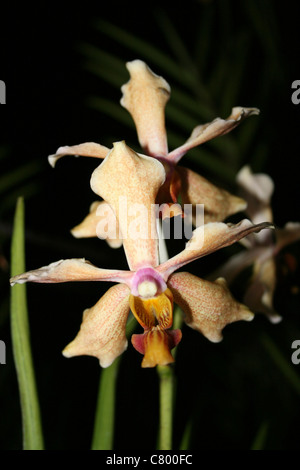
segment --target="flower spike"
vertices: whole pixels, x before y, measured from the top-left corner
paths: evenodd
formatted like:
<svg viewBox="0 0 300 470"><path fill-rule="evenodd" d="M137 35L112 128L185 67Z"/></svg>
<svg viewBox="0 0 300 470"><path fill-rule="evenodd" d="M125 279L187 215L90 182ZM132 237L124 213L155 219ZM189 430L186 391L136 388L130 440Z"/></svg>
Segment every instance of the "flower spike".
<svg viewBox="0 0 300 470"><path fill-rule="evenodd" d="M228 119L218 118L209 123L198 126L194 129L190 137L181 147L169 152L165 125L165 108L170 96L171 89L167 81L153 73L143 61L135 60L126 64L131 78L122 88L121 104L131 115L135 123L139 142L147 155L137 153L126 145L125 141L115 142L112 149L93 142L61 147L48 159L52 166L65 155L88 156L103 160L93 173L90 182L92 190L104 200L93 202L86 218L70 232L76 237L93 237L106 238L109 244L115 247L123 245L128 264L129 271L100 269L83 259L60 260L47 266L14 276L11 280L11 284L27 282L55 283L77 281L105 281L115 283L94 306L84 311L81 327L76 337L63 351L64 356L90 355L97 357L102 367L107 367L127 348L126 323L130 309L145 332L132 336L132 346L144 356L141 367L153 367L174 362L171 350L181 341L181 330L173 330L173 302L177 303L184 311L186 323L214 342L222 340L222 330L227 324L240 320L251 320L254 314L244 305L236 301L231 295L224 279L220 278L213 282L203 280L188 273L173 273L187 264L247 237L254 235L267 228L273 228L271 217L267 222L261 214L258 221L254 216L252 222L246 219L235 225L222 223L228 216L247 209L245 200L216 187L201 176L177 164L186 152L196 146L229 132L247 117L259 113L259 109L234 107ZM200 224L183 251L159 265L157 218L190 216L189 212L184 213L178 203L181 198L182 203L191 205L195 213L197 203L205 206L205 224ZM258 249L259 258L255 260L255 273L258 286L263 288L262 300L267 308L271 307L274 271L269 251L265 255ZM257 192L261 183L269 181L265 177L253 178L247 171L240 175L248 190L254 187ZM281 245L299 236L299 226L293 226L291 231L287 226L280 239ZM258 200L265 210L272 191L269 187ZM244 265L254 260L253 255L242 259ZM235 258L233 265L236 271L241 258Z"/></svg>

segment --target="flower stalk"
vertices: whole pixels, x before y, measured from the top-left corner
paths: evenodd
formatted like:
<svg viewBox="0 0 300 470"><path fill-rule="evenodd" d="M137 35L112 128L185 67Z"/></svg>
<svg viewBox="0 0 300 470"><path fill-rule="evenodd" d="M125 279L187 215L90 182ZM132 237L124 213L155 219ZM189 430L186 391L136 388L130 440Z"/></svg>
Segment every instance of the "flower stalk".
<svg viewBox="0 0 300 470"><path fill-rule="evenodd" d="M159 433L158 450L172 450L173 424L174 387L174 367L170 364L166 365L157 365L157 372L159 380ZM158 223L159 245L159 254L160 262L166 262L168 259L168 252L165 240L163 235L162 224ZM180 322L178 319L179 308L175 308L173 324L174 328L180 329Z"/></svg>
<svg viewBox="0 0 300 470"><path fill-rule="evenodd" d="M112 365L105 369L102 369L101 372L96 410L93 436L91 450L112 450L114 442L115 416L115 411L116 385L120 362L120 357L114 361Z"/></svg>
<svg viewBox="0 0 300 470"><path fill-rule="evenodd" d="M91 450L113 450L115 431L115 412L116 392L118 375L121 362L121 357L119 357L107 368L102 369L99 383L97 403L96 407L94 427L92 441ZM133 316L127 321L126 334L128 337L132 334L137 324Z"/></svg>
<svg viewBox="0 0 300 470"><path fill-rule="evenodd" d="M172 450L173 410L174 376L173 368L171 364L167 365L157 365L157 371L159 379L159 397L160 395L159 404L160 408L159 421L159 439L158 450Z"/></svg>

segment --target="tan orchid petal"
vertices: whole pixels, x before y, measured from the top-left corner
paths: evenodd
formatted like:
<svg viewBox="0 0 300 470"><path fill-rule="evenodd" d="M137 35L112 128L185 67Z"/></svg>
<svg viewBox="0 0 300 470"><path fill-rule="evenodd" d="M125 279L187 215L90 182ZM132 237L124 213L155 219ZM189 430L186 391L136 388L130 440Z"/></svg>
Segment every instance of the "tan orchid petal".
<svg viewBox="0 0 300 470"><path fill-rule="evenodd" d="M151 157L139 155L127 146L124 141L115 143L111 151L100 166L93 172L91 180L92 190L110 204L118 220L123 240L123 244L130 269L134 271L143 266L158 266L158 241L156 224L155 201L158 191L165 179L165 171L163 165L157 160Z"/></svg>
<svg viewBox="0 0 300 470"><path fill-rule="evenodd" d="M178 166L177 169L181 178L181 190L182 204L191 204L195 206L198 204L204 204L204 215L205 223L212 222L222 221L231 215L244 210L248 206L245 200L230 193L223 189L219 188L211 183L203 177L189 169ZM194 217L194 224L196 225L195 215Z"/></svg>
<svg viewBox="0 0 300 470"><path fill-rule="evenodd" d="M17 283L20 284L27 282L46 283L58 283L78 281L98 281L121 282L130 282L132 275L129 271L102 269L98 268L84 259L68 259L66 260L61 260L35 270L29 271L13 277L10 281L12 286Z"/></svg>
<svg viewBox="0 0 300 470"><path fill-rule="evenodd" d="M230 285L242 271L255 263L255 262L259 257L264 255L265 247L258 246L250 250L244 250L232 256L222 265L218 268L211 274L205 279L212 280L221 277L225 278L226 282Z"/></svg>
<svg viewBox="0 0 300 470"><path fill-rule="evenodd" d="M104 159L110 149L100 144L92 142L88 142L73 146L65 146L59 147L55 154L48 156L48 160L51 166L54 167L58 159L62 158L62 157L67 155L80 156L84 156L97 158Z"/></svg>
<svg viewBox="0 0 300 470"><path fill-rule="evenodd" d="M236 179L240 189L240 194L247 202L247 207L246 212L249 218L256 224L265 221L273 222L273 215L271 207L271 199L274 189L274 184L272 179L266 174L260 173L254 175L249 166L244 166L239 172ZM271 243L271 233L267 232L262 232L254 236L256 243L262 243L266 244Z"/></svg>
<svg viewBox="0 0 300 470"><path fill-rule="evenodd" d="M284 227L283 229L277 229L276 234L276 243L275 248L277 254L281 249L282 249L288 245L300 240L300 223L298 222L288 222Z"/></svg>
<svg viewBox="0 0 300 470"><path fill-rule="evenodd" d="M241 188L247 195L252 196L257 200L257 203L261 203L265 206L270 206L271 198L274 191L274 183L272 179L266 174L260 173L254 175L251 169L247 164L238 173L236 178L237 182ZM252 209L251 205L249 209Z"/></svg>
<svg viewBox="0 0 300 470"><path fill-rule="evenodd" d="M222 331L225 326L236 321L243 320L249 321L253 319L254 315L246 306L236 301L231 294L224 279L220 278L213 282L203 280L187 272L175 273L169 278L168 285L173 293L175 303L177 303L184 312L187 325L201 333L212 342L218 342L222 340Z"/></svg>
<svg viewBox="0 0 300 470"><path fill-rule="evenodd" d="M276 284L276 266L274 258L270 257L262 262L255 262L253 275L244 297L244 301L249 308L256 313L264 313L272 323L276 323L280 322L282 318L275 310L273 304L273 300Z"/></svg>
<svg viewBox="0 0 300 470"><path fill-rule="evenodd" d="M119 225L112 209L105 201L96 201L91 205L89 213L82 222L71 230L72 235L76 238L86 238L97 237L101 239L105 239L108 244L111 248L118 248L122 246L123 242L119 233Z"/></svg>
<svg viewBox="0 0 300 470"><path fill-rule="evenodd" d="M127 109L131 115L135 123L140 144L147 154L153 156L165 156L168 152L167 139L165 127L165 106L170 96L170 86L163 78L158 76L152 72L145 62L139 60L135 60L126 64L128 70L131 78L121 89L123 96L121 100L121 105Z"/></svg>
<svg viewBox="0 0 300 470"><path fill-rule="evenodd" d="M129 305L128 300L130 292L127 286L119 284L110 288L97 303L96 305L84 311L82 324L79 332L76 337L63 351L63 355L68 358L76 356L85 355L94 356L98 358L102 367L105 368L111 365L114 360L126 350L128 342L126 336L126 324L129 312Z"/></svg>
<svg viewBox="0 0 300 470"><path fill-rule="evenodd" d="M236 179L240 189L239 193L247 202L246 215L256 224L265 221L273 222L273 215L271 205L271 199L274 189L274 184L272 179L266 174L260 173L254 174L249 166L245 165L239 172ZM247 239L243 240L243 244L248 248L254 247L258 244L269 245L273 243L271 232L265 231L257 234L252 234Z"/></svg>
<svg viewBox="0 0 300 470"><path fill-rule="evenodd" d="M227 119L216 118L212 122L197 126L193 131L188 140L181 146L168 154L168 160L176 163L191 149L212 139L225 134L229 132L239 125L244 119L250 116L259 114L259 110L257 108L253 108L233 107L231 114Z"/></svg>
<svg viewBox="0 0 300 470"><path fill-rule="evenodd" d="M220 222L209 223L195 229L192 237L186 245L186 248L180 253L159 266L157 269L163 276L166 281L169 275L186 264L232 244L253 232L258 232L263 229L270 228L274 228L270 223L265 223L254 225L246 218L236 225L231 224L227 224Z"/></svg>

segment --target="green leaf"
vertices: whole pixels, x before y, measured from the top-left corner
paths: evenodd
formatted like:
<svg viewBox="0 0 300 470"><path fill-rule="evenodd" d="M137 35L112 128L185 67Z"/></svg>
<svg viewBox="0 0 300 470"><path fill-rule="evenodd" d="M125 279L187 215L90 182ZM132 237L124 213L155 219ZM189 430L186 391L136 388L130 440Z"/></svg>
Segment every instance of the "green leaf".
<svg viewBox="0 0 300 470"><path fill-rule="evenodd" d="M98 400L95 418L94 430L92 444L92 450L112 450L114 442L115 407L115 400L116 384L120 362L120 358L117 358L109 368L102 369L101 373L98 396Z"/></svg>
<svg viewBox="0 0 300 470"><path fill-rule="evenodd" d="M87 60L84 65L87 70L100 77L111 85L119 89L129 80L129 75L124 62L116 56L90 44L84 43L80 47L81 52ZM205 104L200 100L195 100L195 97L190 94L192 93L183 90L182 88L174 86L172 82L172 102L177 104L180 108L184 107L187 110L194 113L197 118L197 124L199 124L199 118L201 121L212 120L215 116L215 112L213 108ZM188 130L191 132L192 128Z"/></svg>
<svg viewBox="0 0 300 470"><path fill-rule="evenodd" d="M19 284L12 287L11 292L11 330L13 353L19 388L23 429L23 446L24 450L43 450L44 447L38 399L30 341L30 337L27 306L26 289L25 284ZM11 248L11 275L14 276L25 271L25 254L24 203L23 198L19 198L16 207Z"/></svg>
<svg viewBox="0 0 300 470"><path fill-rule="evenodd" d="M128 112L123 108L117 104L110 101L104 98L96 97L95 96L87 98L87 105L111 117L129 128L134 129L134 125L132 120Z"/></svg>
<svg viewBox="0 0 300 470"><path fill-rule="evenodd" d="M259 428L252 445L251 448L251 450L263 450L265 446L265 443L266 441L269 428L269 424L267 421L263 421Z"/></svg>
<svg viewBox="0 0 300 470"><path fill-rule="evenodd" d="M41 162L36 160L24 164L24 165L20 166L9 172L7 172L2 176L0 178L0 194L12 189L17 185L21 183L25 180L35 175L41 171L42 167Z"/></svg>
<svg viewBox="0 0 300 470"><path fill-rule="evenodd" d="M118 357L109 367L101 370L97 404L95 418L91 450L113 450L114 440L115 416L116 388L118 373L121 361L121 357ZM131 335L136 326L136 321L133 316L127 321L126 335L129 336Z"/></svg>
<svg viewBox="0 0 300 470"><path fill-rule="evenodd" d="M187 423L185 427L184 431L180 444L179 449L182 450L188 450L189 448L191 437L193 429L193 419L190 419Z"/></svg>
<svg viewBox="0 0 300 470"><path fill-rule="evenodd" d="M174 393L174 371L173 366L169 364L170 365L157 365L157 372L159 379L159 401L160 405L159 428L159 435L158 450L172 450L172 445L173 415Z"/></svg>
<svg viewBox="0 0 300 470"><path fill-rule="evenodd" d="M190 71L183 68L174 60L169 57L169 55L150 44L148 42L109 22L98 18L95 22L95 27L103 34L111 38L124 47L126 47L139 55L141 60L151 60L150 69L153 65L157 65L162 71L166 71L170 77L189 87L193 87L201 99L205 101L210 99L205 90L199 90L199 83L195 80L195 76L190 74Z"/></svg>

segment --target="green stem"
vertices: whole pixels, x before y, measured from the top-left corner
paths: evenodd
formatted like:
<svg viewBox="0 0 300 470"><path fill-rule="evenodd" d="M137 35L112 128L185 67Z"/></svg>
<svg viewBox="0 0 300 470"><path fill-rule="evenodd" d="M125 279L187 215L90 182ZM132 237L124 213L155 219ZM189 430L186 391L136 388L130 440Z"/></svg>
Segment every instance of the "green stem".
<svg viewBox="0 0 300 470"><path fill-rule="evenodd" d="M19 387L23 430L23 446L24 450L43 450L44 447L40 414L31 349L25 284L19 284L14 286L11 290L11 330L13 353ZM11 275L13 276L25 271L25 253L24 230L24 203L22 198L18 198L14 222L14 226L11 249Z"/></svg>
<svg viewBox="0 0 300 470"><path fill-rule="evenodd" d="M159 404L160 408L159 419L159 437L158 450L172 450L173 413L174 395L174 383L175 385L174 369L172 365L166 365L164 366L160 365L156 367L159 379ZM168 252L165 240L163 236L162 226L158 223L159 247L160 263L167 261L168 257ZM181 319L181 311L178 306L174 311L173 326L175 329L180 328L182 320ZM172 354L175 355L177 347Z"/></svg>
<svg viewBox="0 0 300 470"><path fill-rule="evenodd" d="M116 393L118 373L121 362L121 357L118 357L108 368L102 369L100 379L96 409L93 436L91 450L112 450L114 443L115 415ZM131 317L127 323L126 332L126 337L130 337L136 326L136 321L134 317Z"/></svg>
<svg viewBox="0 0 300 470"><path fill-rule="evenodd" d="M116 384L120 362L120 358L117 358L110 367L102 370L100 380L97 406L92 444L92 450L113 450L114 431L116 390Z"/></svg>
<svg viewBox="0 0 300 470"><path fill-rule="evenodd" d="M172 450L172 439L173 417L173 396L174 382L173 369L171 365L161 366L157 366L157 371L159 378L160 409L159 424L159 441L158 450Z"/></svg>

